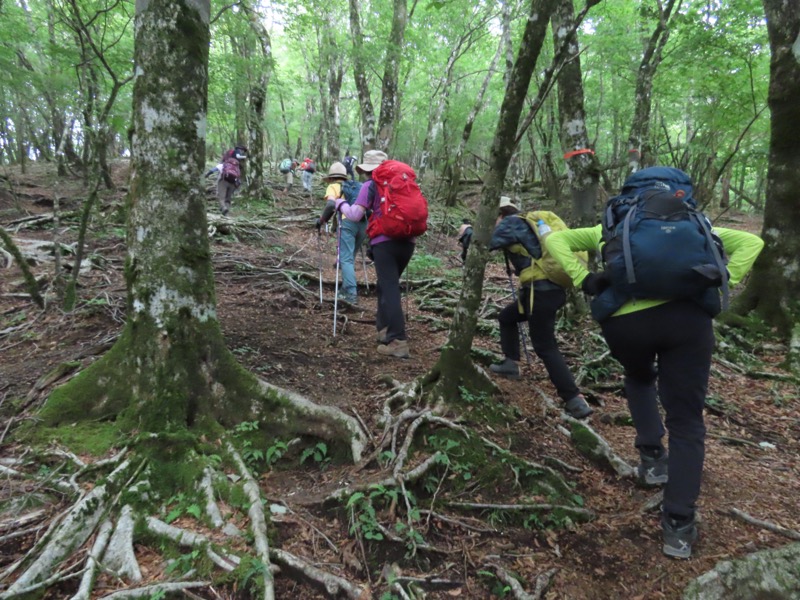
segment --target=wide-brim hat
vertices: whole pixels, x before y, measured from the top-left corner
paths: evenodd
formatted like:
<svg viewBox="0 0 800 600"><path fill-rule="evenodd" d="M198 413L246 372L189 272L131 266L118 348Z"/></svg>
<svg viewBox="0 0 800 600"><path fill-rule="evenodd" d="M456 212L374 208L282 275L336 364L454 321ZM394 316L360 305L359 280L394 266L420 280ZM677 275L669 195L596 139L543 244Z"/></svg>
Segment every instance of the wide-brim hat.
<svg viewBox="0 0 800 600"><path fill-rule="evenodd" d="M347 179L348 175L345 166L340 162L333 162L330 167L327 175L323 176L323 180Z"/></svg>
<svg viewBox="0 0 800 600"><path fill-rule="evenodd" d="M385 152L378 150L369 150L364 155L364 159L363 163L357 165L357 169L358 169L364 172L371 172L383 162L389 159Z"/></svg>
<svg viewBox="0 0 800 600"><path fill-rule="evenodd" d="M506 196L501 196L499 206L500 209L508 207L518 210L518 207L512 201L510 197Z"/></svg>

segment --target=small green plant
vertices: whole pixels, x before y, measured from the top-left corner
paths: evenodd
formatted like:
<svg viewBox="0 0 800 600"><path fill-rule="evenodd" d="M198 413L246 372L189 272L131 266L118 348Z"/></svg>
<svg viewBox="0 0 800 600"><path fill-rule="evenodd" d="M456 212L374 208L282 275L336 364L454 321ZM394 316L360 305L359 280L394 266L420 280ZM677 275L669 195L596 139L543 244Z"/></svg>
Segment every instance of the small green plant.
<svg viewBox="0 0 800 600"><path fill-rule="evenodd" d="M180 555L179 557L166 566L165 573L171 573L184 574L189 572L194 566L201 555L201 551L199 549L195 549L188 553Z"/></svg>
<svg viewBox="0 0 800 600"><path fill-rule="evenodd" d="M300 459L301 464L310 458L316 463L321 466L327 465L330 461L330 459L327 455L327 445L323 442L319 442L310 448L306 448L302 453Z"/></svg>
<svg viewBox="0 0 800 600"><path fill-rule="evenodd" d="M428 254L415 254L409 263L407 269L408 277L423 276L430 276L431 271L438 271L442 269L442 260L438 257Z"/></svg>
<svg viewBox="0 0 800 600"><path fill-rule="evenodd" d="M272 466L279 460L280 460L288 449L288 445L282 441L277 440L266 451L265 459L268 466Z"/></svg>
<svg viewBox="0 0 800 600"><path fill-rule="evenodd" d="M202 516L202 508L190 498L183 493L179 493L168 500L166 505L173 505L173 507L164 518L164 522L171 523L184 514L190 515L199 520Z"/></svg>

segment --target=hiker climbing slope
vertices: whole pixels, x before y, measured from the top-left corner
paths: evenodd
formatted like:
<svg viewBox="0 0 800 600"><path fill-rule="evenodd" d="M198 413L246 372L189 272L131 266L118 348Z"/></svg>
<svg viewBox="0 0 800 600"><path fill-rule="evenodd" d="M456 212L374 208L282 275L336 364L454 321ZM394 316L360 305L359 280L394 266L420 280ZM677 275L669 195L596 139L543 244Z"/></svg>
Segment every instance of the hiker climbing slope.
<svg viewBox="0 0 800 600"><path fill-rule="evenodd" d="M338 213L342 217L337 229L338 243L338 261L342 270L342 291L340 299L354 305L358 304L357 285L355 270L355 256L366 240L367 223L364 215L357 221ZM345 167L342 163L334 162L331 166L328 173L323 179L328 184L325 195L326 205L321 215L316 222L316 227L319 234L322 227L335 213L335 200L344 199L348 205L354 204L362 187L360 183L348 179Z"/></svg>
<svg viewBox="0 0 800 600"><path fill-rule="evenodd" d="M566 227L553 212L539 211L522 215L508 197L502 196L499 207L501 218L488 245L490 250L503 249L511 280L511 268L520 280L518 298L501 310L498 316L503 362L489 366L493 373L515 379L519 378L520 338L518 324L527 322L533 350L541 360L567 412L575 418L586 418L593 412L578 389L574 378L558 346L555 330L557 312L566 302L566 288L571 285L563 270L549 268L544 256L541 241L553 229Z"/></svg>
<svg viewBox="0 0 800 600"><path fill-rule="evenodd" d="M364 183L355 202L351 207L344 198L336 201L336 209L349 219L359 221L368 210L372 211L367 228L371 251L377 274L377 292L378 302L376 320L379 344L376 351L381 355L402 358L409 358L409 348L401 302L400 279L414 252L416 238L427 230L427 203L415 181L416 176L410 167L398 161L390 160L383 151L372 150L365 153L363 162L357 166L358 172L369 175L370 179Z"/></svg>
<svg viewBox="0 0 800 600"><path fill-rule="evenodd" d="M638 474L642 485L665 485L662 512L663 552L670 557L689 558L698 535L695 515L703 471L705 430L703 412L714 344L712 320L723 308L728 285L738 284L751 268L763 246L763 240L750 233L715 227L712 231L706 217L696 210L691 178L681 170L665 167L651 167L634 173L625 181L620 195L609 199L601 225L553 233L544 240L547 248L580 287L591 297L592 315L598 320L612 355L623 365L625 395L636 431L635 444L640 456ZM574 257L573 251L598 249L602 249L605 271L593 274ZM659 400L667 417L663 423L658 406ZM662 443L666 425L668 449ZM728 255L727 265L722 251Z"/></svg>

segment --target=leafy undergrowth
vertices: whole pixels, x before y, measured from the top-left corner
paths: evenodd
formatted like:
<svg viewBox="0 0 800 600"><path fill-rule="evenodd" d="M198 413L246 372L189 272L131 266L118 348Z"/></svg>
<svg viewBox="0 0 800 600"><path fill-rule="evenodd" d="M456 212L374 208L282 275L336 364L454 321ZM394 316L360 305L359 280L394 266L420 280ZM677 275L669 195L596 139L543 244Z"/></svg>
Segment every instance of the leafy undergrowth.
<svg viewBox="0 0 800 600"><path fill-rule="evenodd" d="M722 560L786 543L786 538L733 517L732 508L798 531L797 498L800 494L800 426L797 382L777 368L785 349L766 336L758 339L721 327L708 397L706 466L700 503L701 537L691 561L673 561L661 555L658 512L647 508L655 493L593 465L572 448L558 415L543 399L555 392L535 355L520 381L496 380L500 391L493 399L462 391L461 410L443 416L472 434L430 422L419 427L407 463L409 469L439 452L429 471L402 490L382 483L400 454L403 438L375 453L375 460L360 470L337 462L323 442L258 439L258 423L243 424L232 434L273 510L270 543L373 590L374 598L400 597L391 584L427 577L428 598L493 598L511 594L494 565L518 576L529 591L539 575L552 577L543 598L678 598L687 583ZM338 307L337 335L333 337L335 238L317 239L312 220L322 206L298 195L277 196L275 204L236 201L230 223L217 224L212 244L217 285L218 311L227 343L242 364L270 382L355 415L379 442L388 377L404 384L425 373L437 359L458 294L461 267L454 235L464 211L433 209L433 230L419 242L404 299L412 357L408 360L382 359L375 354L375 269L358 259L359 307ZM53 307L42 313L23 295L18 269L0 270L0 403L3 459L21 457L28 449L14 443L12 433L22 423L35 423L35 411L50 390L107 350L124 321L124 237L118 217L121 194L106 193L89 235L93 269L83 277L78 309L66 315ZM621 388L620 367L608 357L597 327L589 319L571 314L558 323L562 348L596 411L590 422L622 457L634 464L633 432ZM22 556L62 507L59 495L44 485L5 479L0 490L1 570ZM498 351L495 310L509 300L508 282L501 264L493 261L487 270L483 316L474 345L476 362L489 361ZM54 191L36 171L15 180L17 196L0 196L0 223L6 226L28 214L49 213ZM135 547L145 580L188 569L199 558L180 548L162 548L145 538ZM187 529L203 530L198 499L188 492L165 500L160 518ZM111 445L107 430L99 428L60 434L53 447L70 446L88 462ZM258 567L247 563L225 584L191 591L201 598L247 598ZM220 489L223 510L240 529L246 529L245 499ZM23 536L8 538L17 517L37 503L44 508L42 519ZM542 472L531 465L550 467L568 482L558 499L537 484ZM318 592L278 575L277 597L317 598ZM586 521L569 514L502 507L554 503L592 512ZM79 206L80 185L61 186L63 211ZM52 239L51 224L19 231L14 238ZM734 215L732 227L759 228L747 215ZM74 240L76 223L67 216L62 241ZM41 463L42 476L61 468L57 459ZM52 263L34 267L47 282L52 278ZM120 584L108 577L102 583L107 592ZM332 502L328 496L344 488L350 490ZM321 271L324 301L318 302ZM69 595L59 587L51 598ZM209 213L216 213L214 200L209 198Z"/></svg>

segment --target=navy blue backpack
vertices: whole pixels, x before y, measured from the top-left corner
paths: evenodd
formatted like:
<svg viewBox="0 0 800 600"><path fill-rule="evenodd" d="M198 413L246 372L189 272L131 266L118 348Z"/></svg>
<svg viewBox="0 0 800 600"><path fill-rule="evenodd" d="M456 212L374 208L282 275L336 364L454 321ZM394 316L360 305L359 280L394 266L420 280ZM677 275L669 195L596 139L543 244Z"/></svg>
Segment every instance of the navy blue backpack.
<svg viewBox="0 0 800 600"><path fill-rule="evenodd" d="M714 314L727 307L728 291L726 260L721 240L711 232L711 224L702 212L697 210L690 177L682 171L668 167L650 167L632 174L624 183L620 195L608 200L602 220L604 245L602 249L605 271L611 282L611 288L596 298L592 306L593 315L599 320L609 317L628 299L697 299ZM721 307L718 290L721 286L723 294Z"/></svg>
<svg viewBox="0 0 800 600"><path fill-rule="evenodd" d="M357 198L362 186L361 182L347 179L349 180L341 181L342 195L349 205L353 205Z"/></svg>

